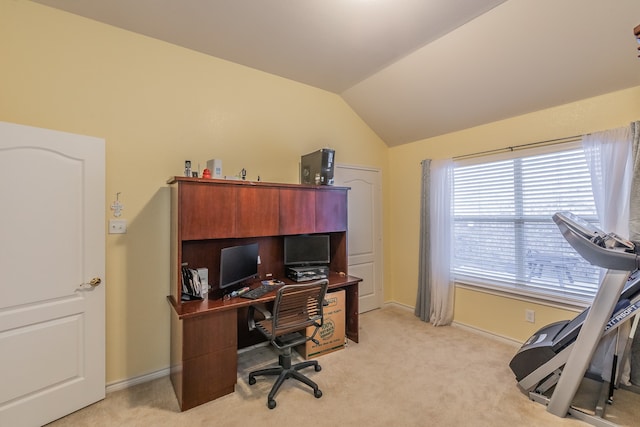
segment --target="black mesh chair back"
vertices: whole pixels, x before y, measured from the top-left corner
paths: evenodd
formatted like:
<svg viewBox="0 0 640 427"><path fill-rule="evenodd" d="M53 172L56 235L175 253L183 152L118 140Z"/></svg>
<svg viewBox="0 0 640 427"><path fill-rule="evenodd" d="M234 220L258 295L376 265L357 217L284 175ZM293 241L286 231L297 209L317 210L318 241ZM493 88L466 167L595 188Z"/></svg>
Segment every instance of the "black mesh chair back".
<svg viewBox="0 0 640 427"><path fill-rule="evenodd" d="M323 307L328 285L328 280L324 279L314 282L282 286L277 292L272 314L257 306L251 306L249 310L249 328L259 330L280 352L279 363L276 367L259 370L249 373L249 384L256 384L255 376L278 375L267 400L267 406L271 409L276 407L275 395L284 381L289 378L293 378L310 386L314 391L314 396L318 398L322 396L317 384L299 372L301 368L313 366L317 372L322 369L316 360L302 362L291 366L291 348L311 340L318 343L315 336L323 321ZM256 310L261 311L263 319L256 320ZM308 326L313 326L312 332L307 334Z"/></svg>

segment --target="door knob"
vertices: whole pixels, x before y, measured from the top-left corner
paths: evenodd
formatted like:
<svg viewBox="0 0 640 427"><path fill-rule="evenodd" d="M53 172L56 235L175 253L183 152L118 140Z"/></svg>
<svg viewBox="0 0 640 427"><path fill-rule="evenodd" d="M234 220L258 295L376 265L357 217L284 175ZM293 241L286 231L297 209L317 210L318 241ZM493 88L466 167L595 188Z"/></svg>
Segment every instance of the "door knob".
<svg viewBox="0 0 640 427"><path fill-rule="evenodd" d="M100 277L94 277L87 283L83 283L75 290L77 291L88 290L92 290L101 284L101 282L102 282Z"/></svg>

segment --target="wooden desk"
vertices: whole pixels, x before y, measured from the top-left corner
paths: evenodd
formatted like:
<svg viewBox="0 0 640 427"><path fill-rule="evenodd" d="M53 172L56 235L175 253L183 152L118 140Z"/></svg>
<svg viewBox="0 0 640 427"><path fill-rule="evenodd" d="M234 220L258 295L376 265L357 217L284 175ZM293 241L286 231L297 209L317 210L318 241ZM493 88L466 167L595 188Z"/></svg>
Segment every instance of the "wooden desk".
<svg viewBox="0 0 640 427"><path fill-rule="evenodd" d="M320 234L329 236L330 256L329 271L335 272L329 278L331 289L346 288L346 334L352 340L358 342L358 283L362 280L338 272L348 272L347 233L348 218L347 213L347 187L319 186L179 177L172 177L167 182L171 187L171 283L169 300L171 307L171 379L182 410L188 409L234 391L237 375L237 349L259 342L260 336L249 334L246 317L247 308L255 301L242 298L222 300L219 287L220 257L222 249L233 246L258 243L259 247L258 277L287 277L283 257L284 243L287 236L303 234ZM182 302L182 265L208 269L211 300ZM269 294L256 301L267 302L275 300L275 294Z"/></svg>
<svg viewBox="0 0 640 427"><path fill-rule="evenodd" d="M246 309L256 302L272 302L275 298L275 291L255 300L236 297L228 300L218 299L208 299L203 301L177 302L173 296L167 296L171 306L171 380L182 411L186 410L230 393L234 393L237 376L237 352L248 332ZM332 273L329 278L329 289L345 289L346 293L345 316L347 337L357 343L358 339L358 284L362 279L351 276Z"/></svg>

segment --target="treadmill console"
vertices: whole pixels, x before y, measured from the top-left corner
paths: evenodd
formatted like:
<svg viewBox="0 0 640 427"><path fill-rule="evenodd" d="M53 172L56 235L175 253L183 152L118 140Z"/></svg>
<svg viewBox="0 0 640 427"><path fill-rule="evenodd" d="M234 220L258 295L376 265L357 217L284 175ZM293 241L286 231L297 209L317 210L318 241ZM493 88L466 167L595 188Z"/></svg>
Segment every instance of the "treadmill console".
<svg viewBox="0 0 640 427"><path fill-rule="evenodd" d="M552 216L554 221L569 244L586 260L593 265L608 269L624 271L634 271L640 267L640 261L635 251L635 244L613 233L606 233L579 217L569 212L558 212Z"/></svg>

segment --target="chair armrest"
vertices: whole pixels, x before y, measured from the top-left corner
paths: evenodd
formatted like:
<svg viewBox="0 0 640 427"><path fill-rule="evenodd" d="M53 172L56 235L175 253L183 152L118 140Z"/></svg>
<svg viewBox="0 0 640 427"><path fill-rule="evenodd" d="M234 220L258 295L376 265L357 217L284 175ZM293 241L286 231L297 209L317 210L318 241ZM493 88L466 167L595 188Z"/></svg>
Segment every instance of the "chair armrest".
<svg viewBox="0 0 640 427"><path fill-rule="evenodd" d="M248 311L248 323L249 331L253 331L256 327L255 322L255 311L257 311L262 315L265 320L268 320L272 318L272 314L266 308L263 304L257 305L258 304L249 306Z"/></svg>

